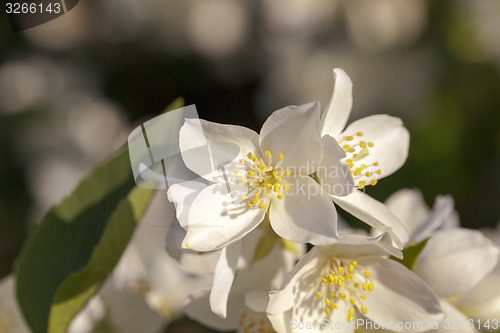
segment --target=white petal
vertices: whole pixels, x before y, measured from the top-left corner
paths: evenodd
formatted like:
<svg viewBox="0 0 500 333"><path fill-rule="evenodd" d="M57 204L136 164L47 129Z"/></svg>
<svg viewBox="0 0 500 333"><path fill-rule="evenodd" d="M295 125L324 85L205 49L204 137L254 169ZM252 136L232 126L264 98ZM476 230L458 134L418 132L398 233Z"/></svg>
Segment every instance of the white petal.
<svg viewBox="0 0 500 333"><path fill-rule="evenodd" d="M412 331L426 331L425 323L431 320L440 320L443 316L437 296L429 286L415 274L400 264L390 259L382 259L369 265L368 267L372 273L372 278L374 286L373 290L366 294L366 298L363 302L369 312L365 316L375 322L419 322L423 323L423 329L415 329Z"/></svg>
<svg viewBox="0 0 500 333"><path fill-rule="evenodd" d="M407 230L411 240L416 229L418 229L423 221L429 216L430 210L425 201L421 192L416 189L402 189L392 194L385 202L386 205L390 210L401 222Z"/></svg>
<svg viewBox="0 0 500 333"><path fill-rule="evenodd" d="M186 236L183 242L183 247L192 249L198 251L211 251L219 249L232 243L242 238L256 227L263 219L265 214L265 210L256 208L251 208L243 203L235 203L225 184L214 184L202 190L193 202L189 214L189 225Z"/></svg>
<svg viewBox="0 0 500 333"><path fill-rule="evenodd" d="M264 123L260 133L260 146L262 152L269 150L273 156L273 159L277 159L278 154L283 154L283 167L286 167L296 174L308 175L314 172L318 166L322 156L322 149L320 133L320 125L319 121L320 111L318 103L311 103L300 106L289 106L274 112Z"/></svg>
<svg viewBox="0 0 500 333"><path fill-rule="evenodd" d="M239 126L220 124L198 119L186 119L185 123L182 127L179 134L179 142L181 154L184 162L189 169L208 180L219 182L224 182L222 167L233 161L237 161L245 156L250 152L255 153L259 151L258 144L258 134L247 128Z"/></svg>
<svg viewBox="0 0 500 333"><path fill-rule="evenodd" d="M341 161L345 156L345 151L340 147L335 139L328 135L322 136L323 152L323 158L317 171L317 175L320 180L321 184L329 194L333 195L342 196L348 195L352 192L354 185L354 181L347 164Z"/></svg>
<svg viewBox="0 0 500 333"><path fill-rule="evenodd" d="M441 306L445 314L445 321L439 323L439 329L432 331L433 332L444 333L448 333L459 328L459 331L465 333L477 333L481 332L473 327L477 327L477 322L472 322L472 327L468 326L469 318L457 308L447 301L441 299ZM446 329L447 321L449 326Z"/></svg>
<svg viewBox="0 0 500 333"><path fill-rule="evenodd" d="M188 224L188 216L190 207L192 203L198 194L204 189L208 186L208 184L199 180L193 180L171 185L168 189L167 193L168 201L175 203L176 212L176 216L181 226L186 227Z"/></svg>
<svg viewBox="0 0 500 333"><path fill-rule="evenodd" d="M238 329L241 316L247 309L241 296L231 296L228 301L228 313L226 319L222 319L210 310L209 299L209 290L199 291L194 293L188 298L184 310L187 316L213 329L226 331Z"/></svg>
<svg viewBox="0 0 500 333"><path fill-rule="evenodd" d="M306 255L305 254L286 276L281 287L276 291L270 293L270 301L267 310L267 314L273 314L282 313L292 308L303 295L309 293L298 286L303 280L307 281L308 279L317 277L326 262L328 258L322 253L318 251L318 247L314 246Z"/></svg>
<svg viewBox="0 0 500 333"><path fill-rule="evenodd" d="M368 177L363 176L357 180L365 180L368 184L371 179L381 179L393 173L401 167L407 159L409 147L409 132L403 125L401 119L385 115L372 115L353 122L342 133L336 137L337 141L341 142L345 136L354 136L354 141L347 141L351 146L359 141L371 142L375 145L370 148L368 146L369 155L362 159L354 163L354 168L358 167L362 164L369 166L376 162L380 165L364 170L372 172L372 176ZM359 132L363 133L362 138L355 135ZM381 173L379 176L375 171L381 169Z"/></svg>
<svg viewBox="0 0 500 333"><path fill-rule="evenodd" d="M402 259L402 252L394 247L390 236L386 233L373 237L357 234L340 234L338 244L320 247L320 251L331 257L338 258L347 258L354 259L364 257L385 257L390 255Z"/></svg>
<svg viewBox="0 0 500 333"><path fill-rule="evenodd" d="M293 242L302 243L308 242L317 245L325 245L334 243L338 238L336 227L336 220L337 216L335 208L328 195L319 184L309 177L296 177L292 175L290 178L290 188L281 201L273 197L269 213L271 225L275 232L283 238Z"/></svg>
<svg viewBox="0 0 500 333"><path fill-rule="evenodd" d="M210 296L210 305L213 312L222 318L226 318L227 314L227 304L229 295L234 279L236 271L236 268L241 251L241 242L236 242L222 249L221 255L216 267L213 284Z"/></svg>
<svg viewBox="0 0 500 333"><path fill-rule="evenodd" d="M446 228L453 227L453 223L448 223L454 221L454 199L450 196L438 196L435 201L431 214L426 218L428 219L423 220L420 226L414 230L414 233L412 238L412 242L416 244L431 236L437 229L442 228Z"/></svg>
<svg viewBox="0 0 500 333"><path fill-rule="evenodd" d="M456 228L436 232L428 241L425 247L415 262L414 271L421 277L443 298L459 296L469 291L487 275L496 265L498 258L499 251L488 238L487 238L479 231Z"/></svg>
<svg viewBox="0 0 500 333"><path fill-rule="evenodd" d="M328 134L333 137L337 136L344 128L347 122L352 106L352 82L348 75L341 68L334 68L334 76L335 82L331 98L329 103L322 115L322 120L323 126L322 131L322 135Z"/></svg>
<svg viewBox="0 0 500 333"><path fill-rule="evenodd" d="M407 231L398 219L390 211L385 205L358 190L354 190L351 194L343 197L331 196L335 203L354 216L381 232L386 232L391 236L394 243L400 248L409 241Z"/></svg>

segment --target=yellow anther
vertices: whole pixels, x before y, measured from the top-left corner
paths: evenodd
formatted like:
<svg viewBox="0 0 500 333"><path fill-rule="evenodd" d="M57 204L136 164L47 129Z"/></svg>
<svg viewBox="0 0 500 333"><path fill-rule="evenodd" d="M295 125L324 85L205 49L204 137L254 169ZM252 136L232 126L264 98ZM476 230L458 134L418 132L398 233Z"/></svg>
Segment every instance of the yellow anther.
<svg viewBox="0 0 500 333"><path fill-rule="evenodd" d="M348 266L348 270L349 272L353 272L354 268L354 264L353 266L352 264Z"/></svg>
<svg viewBox="0 0 500 333"><path fill-rule="evenodd" d="M259 202L259 198L258 197L254 197L254 199L252 201L253 204L257 204Z"/></svg>
<svg viewBox="0 0 500 333"><path fill-rule="evenodd" d="M345 163L346 162L348 164L352 163L354 161L351 159L346 159Z"/></svg>
<svg viewBox="0 0 500 333"><path fill-rule="evenodd" d="M275 184L273 190L275 192L276 192L280 189L280 185L279 184Z"/></svg>
<svg viewBox="0 0 500 333"><path fill-rule="evenodd" d="M368 171L365 173L366 178L367 177L371 177L372 175L372 173Z"/></svg>
<svg viewBox="0 0 500 333"><path fill-rule="evenodd" d="M338 277L336 274L334 277L334 281L337 282L338 281Z"/></svg>
<svg viewBox="0 0 500 333"><path fill-rule="evenodd" d="M280 177L279 175L275 177L275 182L280 182L282 178L281 179L281 175Z"/></svg>
<svg viewBox="0 0 500 333"><path fill-rule="evenodd" d="M364 274L366 278L370 278L371 274L369 270L366 270L364 273Z"/></svg>
<svg viewBox="0 0 500 333"><path fill-rule="evenodd" d="M366 307L364 305L363 307L362 305L361 310L363 314L367 314L368 311Z"/></svg>
<svg viewBox="0 0 500 333"><path fill-rule="evenodd" d="M282 199L284 195L281 193L277 195L277 197L279 200L283 200Z"/></svg>
<svg viewBox="0 0 500 333"><path fill-rule="evenodd" d="M358 283L354 283L355 288L359 288L360 286L360 284Z"/></svg>
<svg viewBox="0 0 500 333"><path fill-rule="evenodd" d="M249 152L247 155L248 158L252 160L254 156L253 153Z"/></svg>
<svg viewBox="0 0 500 333"><path fill-rule="evenodd" d="M247 203L248 207L253 207L253 204L250 202Z"/></svg>
<svg viewBox="0 0 500 333"><path fill-rule="evenodd" d="M352 316L354 313L354 309L350 309L348 312L348 315Z"/></svg>
<svg viewBox="0 0 500 333"><path fill-rule="evenodd" d="M353 279L353 275L350 273L347 274L348 279L352 280Z"/></svg>
<svg viewBox="0 0 500 333"><path fill-rule="evenodd" d="M330 307L331 303L329 299L325 299L325 303L328 307L329 305Z"/></svg>
<svg viewBox="0 0 500 333"><path fill-rule="evenodd" d="M374 287L373 283L370 283L369 286L369 290L372 291L373 291Z"/></svg>
<svg viewBox="0 0 500 333"><path fill-rule="evenodd" d="M362 185L358 185L358 189L361 190L365 187Z"/></svg>
<svg viewBox="0 0 500 333"><path fill-rule="evenodd" d="M344 139L348 141L349 141L353 140L353 136L346 136Z"/></svg>
<svg viewBox="0 0 500 333"><path fill-rule="evenodd" d="M257 167L260 168L263 166L262 160L261 162L260 160L257 164Z"/></svg>
<svg viewBox="0 0 500 333"><path fill-rule="evenodd" d="M244 159L240 159L239 162L240 164L244 164L245 162L245 160Z"/></svg>
<svg viewBox="0 0 500 333"><path fill-rule="evenodd" d="M273 185L269 183L266 185L268 189L272 189Z"/></svg>
<svg viewBox="0 0 500 333"><path fill-rule="evenodd" d="M333 309L337 309L338 307L336 303L332 303L331 306Z"/></svg>
<svg viewBox="0 0 500 333"><path fill-rule="evenodd" d="M329 280L333 282L334 281L334 277L333 274L330 273L329 276Z"/></svg>
<svg viewBox="0 0 500 333"><path fill-rule="evenodd" d="M290 170L286 170L285 172L285 176L290 176L291 175L291 171Z"/></svg>
<svg viewBox="0 0 500 333"><path fill-rule="evenodd" d="M252 159L253 162L256 162L258 160L257 157L254 156Z"/></svg>
<svg viewBox="0 0 500 333"><path fill-rule="evenodd" d="M359 171L355 171L354 174L354 176L360 176L361 175L361 171L357 170Z"/></svg>
<svg viewBox="0 0 500 333"><path fill-rule="evenodd" d="M331 310L329 308L325 308L324 310L327 315L330 315L331 314Z"/></svg>
<svg viewBox="0 0 500 333"><path fill-rule="evenodd" d="M358 183L361 185L366 185L366 181L363 180Z"/></svg>
<svg viewBox="0 0 500 333"><path fill-rule="evenodd" d="M272 174L273 174L274 178L275 177L279 176L279 172L276 170L274 170Z"/></svg>
<svg viewBox="0 0 500 333"><path fill-rule="evenodd" d="M284 156L281 152L278 156L279 159L283 159L284 157Z"/></svg>
<svg viewBox="0 0 500 333"><path fill-rule="evenodd" d="M259 206L260 209L263 209L267 206L263 203L261 203Z"/></svg>
<svg viewBox="0 0 500 333"><path fill-rule="evenodd" d="M264 165L260 168L264 171L268 170L267 169L267 166L265 165Z"/></svg>
<svg viewBox="0 0 500 333"><path fill-rule="evenodd" d="M343 275L345 273L344 268L345 267L341 266L337 269L339 270L339 274Z"/></svg>
<svg viewBox="0 0 500 333"><path fill-rule="evenodd" d="M343 276L339 276L339 278L341 281L345 281L345 278Z"/></svg>
<svg viewBox="0 0 500 333"><path fill-rule="evenodd" d="M353 317L354 316L350 315L347 317L347 321L349 322L353 321Z"/></svg>
<svg viewBox="0 0 500 333"><path fill-rule="evenodd" d="M354 297L352 297L351 299L350 297L350 302L354 305L356 301Z"/></svg>
<svg viewBox="0 0 500 333"><path fill-rule="evenodd" d="M254 175L254 171L253 170L249 170L247 173L249 174L247 175L251 175L249 176Z"/></svg>
<svg viewBox="0 0 500 333"><path fill-rule="evenodd" d="M372 179L370 183L373 187L374 186L377 184L377 180L376 179Z"/></svg>
<svg viewBox="0 0 500 333"><path fill-rule="evenodd" d="M354 166L354 163L349 163L348 165L351 170Z"/></svg>
<svg viewBox="0 0 500 333"><path fill-rule="evenodd" d="M359 136L363 136L363 133L361 132L357 132L356 135Z"/></svg>
<svg viewBox="0 0 500 333"><path fill-rule="evenodd" d="M352 264L354 266L356 266L358 262L357 261L353 261Z"/></svg>
<svg viewBox="0 0 500 333"><path fill-rule="evenodd" d="M266 158L269 158L271 153L270 152L269 150L266 150L265 153Z"/></svg>
<svg viewBox="0 0 500 333"><path fill-rule="evenodd" d="M362 289L366 291L367 289L368 291L368 287L369 288L367 283L363 283L362 285Z"/></svg>
<svg viewBox="0 0 500 333"><path fill-rule="evenodd" d="M345 145L344 144L343 149L349 149L350 147L350 145Z"/></svg>
<svg viewBox="0 0 500 333"><path fill-rule="evenodd" d="M358 157L358 154L355 154L352 156L353 158L354 159Z"/></svg>
<svg viewBox="0 0 500 333"><path fill-rule="evenodd" d="M346 295L344 295L340 297L343 301L346 301L347 298Z"/></svg>
<svg viewBox="0 0 500 333"><path fill-rule="evenodd" d="M287 190L291 187L290 186L289 184L285 184L284 187L285 190Z"/></svg>
<svg viewBox="0 0 500 333"><path fill-rule="evenodd" d="M322 296L321 295L319 292L316 292L315 295L318 299L321 299Z"/></svg>
<svg viewBox="0 0 500 333"><path fill-rule="evenodd" d="M349 148L347 151L347 152L352 153L356 152L355 151L355 149L353 148Z"/></svg>
<svg viewBox="0 0 500 333"><path fill-rule="evenodd" d="M379 162L374 162L373 165L375 166L379 166Z"/></svg>
<svg viewBox="0 0 500 333"><path fill-rule="evenodd" d="M239 169L236 168L233 170L234 174L238 174L239 173Z"/></svg>
<svg viewBox="0 0 500 333"><path fill-rule="evenodd" d="M328 283L328 278L325 276L323 276L322 279L324 283Z"/></svg>
<svg viewBox="0 0 500 333"><path fill-rule="evenodd" d="M240 196L242 200L246 200L247 196L246 198L246 195L243 194Z"/></svg>
<svg viewBox="0 0 500 333"><path fill-rule="evenodd" d="M367 148L366 142L364 141L360 141L359 143L360 147L365 148Z"/></svg>
<svg viewBox="0 0 500 333"><path fill-rule="evenodd" d="M343 281L338 281L337 284L338 287L342 287L343 283Z"/></svg>
<svg viewBox="0 0 500 333"><path fill-rule="evenodd" d="M364 294L362 294L361 297L362 299L366 299L366 295Z"/></svg>
<svg viewBox="0 0 500 333"><path fill-rule="evenodd" d="M367 145L369 147L374 147L374 143L372 142L368 142Z"/></svg>
<svg viewBox="0 0 500 333"><path fill-rule="evenodd" d="M333 300L335 297L335 292L331 292L331 294L330 295Z"/></svg>
<svg viewBox="0 0 500 333"><path fill-rule="evenodd" d="M381 170L379 169L375 171L377 172L376 173L379 175L381 174Z"/></svg>

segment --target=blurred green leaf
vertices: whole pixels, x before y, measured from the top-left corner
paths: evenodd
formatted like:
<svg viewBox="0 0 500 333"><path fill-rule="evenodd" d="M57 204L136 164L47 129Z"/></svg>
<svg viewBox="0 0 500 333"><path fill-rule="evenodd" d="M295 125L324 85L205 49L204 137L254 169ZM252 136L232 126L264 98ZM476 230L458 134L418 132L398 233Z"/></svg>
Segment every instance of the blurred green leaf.
<svg viewBox="0 0 500 333"><path fill-rule="evenodd" d="M154 192L137 187L134 182L127 148L123 150L108 161L102 164L89 176L80 183L73 193L49 211L41 223L30 235L23 248L16 267L18 301L26 320L33 332L65 332L72 319L98 290L118 262L132 236L136 226L148 206ZM183 99L176 99L166 111L183 107Z"/></svg>
<svg viewBox="0 0 500 333"><path fill-rule="evenodd" d="M418 256L422 251L427 243L427 239L425 239L425 240L415 245L409 247L403 250L403 259L400 259L393 257L390 258L402 264L406 267L411 270L413 269Z"/></svg>

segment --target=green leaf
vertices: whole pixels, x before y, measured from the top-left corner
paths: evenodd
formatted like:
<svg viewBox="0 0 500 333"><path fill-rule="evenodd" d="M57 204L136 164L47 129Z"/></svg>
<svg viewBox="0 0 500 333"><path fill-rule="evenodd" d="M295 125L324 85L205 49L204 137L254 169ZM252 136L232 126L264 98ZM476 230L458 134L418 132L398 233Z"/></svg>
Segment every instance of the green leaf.
<svg viewBox="0 0 500 333"><path fill-rule="evenodd" d="M33 231L24 245L16 266L17 285L16 289L19 304L28 324L35 333L41 332L60 333L65 332L72 319L98 290L116 265L132 236L136 226L146 209L155 191L138 188L134 182L127 148L122 151L101 165L77 186L73 193L49 211L39 226ZM177 99L166 110L172 110L183 106L183 99Z"/></svg>
<svg viewBox="0 0 500 333"><path fill-rule="evenodd" d="M409 247L403 250L403 259L400 259L393 257L390 258L402 264L406 267L411 270L413 270L414 266L419 254L421 253L424 248L426 244L428 239L426 239L421 242L415 245Z"/></svg>

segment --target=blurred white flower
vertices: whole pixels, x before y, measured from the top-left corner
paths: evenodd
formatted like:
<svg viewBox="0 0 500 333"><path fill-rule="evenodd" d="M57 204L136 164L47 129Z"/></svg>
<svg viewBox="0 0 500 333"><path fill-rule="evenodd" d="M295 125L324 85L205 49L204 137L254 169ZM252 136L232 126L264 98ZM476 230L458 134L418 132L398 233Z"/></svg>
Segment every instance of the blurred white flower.
<svg viewBox="0 0 500 333"><path fill-rule="evenodd" d="M306 323L331 323L322 331L329 332L338 331L333 324L337 322L355 322L359 312L365 317L375 322L426 322L430 320L440 320L443 316L437 297L430 287L412 272L399 263L387 258L390 254L402 258L401 252L392 247L392 240L385 234L372 239L357 235L340 235L340 243L328 246L316 246L299 261L278 291L271 293L269 305L267 311L275 330L279 332L307 332L309 329L293 328L291 320ZM354 327L343 330L343 332L355 332Z"/></svg>

